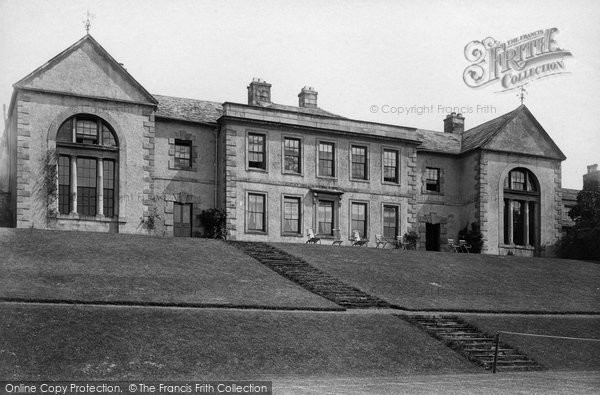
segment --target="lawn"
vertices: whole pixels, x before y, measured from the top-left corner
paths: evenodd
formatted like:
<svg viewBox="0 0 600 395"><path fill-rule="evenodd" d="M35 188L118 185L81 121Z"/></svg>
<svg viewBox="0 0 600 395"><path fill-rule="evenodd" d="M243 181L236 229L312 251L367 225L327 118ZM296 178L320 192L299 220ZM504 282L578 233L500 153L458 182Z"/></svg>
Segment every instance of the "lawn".
<svg viewBox="0 0 600 395"><path fill-rule="evenodd" d="M519 349L549 369L580 370L600 370L600 342L580 341L575 340L529 337L510 334L501 334L501 340ZM461 317L490 334L503 330L512 332L529 333L557 336L600 339L600 318L580 317L558 317L488 316L469 316Z"/></svg>
<svg viewBox="0 0 600 395"><path fill-rule="evenodd" d="M221 241L201 239L166 238L132 235L0 228L0 271L2 278L0 285L0 299L51 300L122 303L140 303L301 308L338 308L335 304L313 294L276 274L245 254Z"/></svg>
<svg viewBox="0 0 600 395"><path fill-rule="evenodd" d="M405 321L389 315L318 312L238 310L226 309L187 309L136 307L12 304L0 304L0 378L7 380L109 380L248 379L307 376L332 376L359 377L429 373L484 372L456 353Z"/></svg>
<svg viewBox="0 0 600 395"><path fill-rule="evenodd" d="M410 309L429 309L483 311L576 312L600 312L600 265L591 262L556 259L417 251L384 250L371 248L347 247L335 247L324 245L284 244L273 245L366 292L379 297L393 304Z"/></svg>

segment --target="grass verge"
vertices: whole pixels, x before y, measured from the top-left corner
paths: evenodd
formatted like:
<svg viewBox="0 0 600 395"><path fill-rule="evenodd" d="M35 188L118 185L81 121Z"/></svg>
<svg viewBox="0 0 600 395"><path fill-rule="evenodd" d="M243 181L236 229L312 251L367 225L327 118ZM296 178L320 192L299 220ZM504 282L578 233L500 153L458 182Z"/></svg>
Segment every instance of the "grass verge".
<svg viewBox="0 0 600 395"><path fill-rule="evenodd" d="M0 377L11 380L42 379L64 380L119 379L153 380L273 378L291 376L355 376L359 377L407 374L478 372L482 371L426 334L400 319L387 315L292 312L176 309L113 307L0 304Z"/></svg>
<svg viewBox="0 0 600 395"><path fill-rule="evenodd" d="M519 349L526 354L549 369L568 370L600 370L600 342L592 342L563 339L540 338L508 334L501 334L499 339ZM600 339L600 318L584 317L561 317L485 316L478 316L468 315L461 318L492 335L497 331L507 331L568 337L589 338Z"/></svg>
<svg viewBox="0 0 600 395"><path fill-rule="evenodd" d="M202 239L164 238L133 235L15 229L0 229L0 271L2 275L0 298L12 300L40 300L150 304L187 305L260 306L290 308L337 308L335 304L309 292L273 272L235 248L221 241Z"/></svg>
<svg viewBox="0 0 600 395"><path fill-rule="evenodd" d="M589 262L572 260L472 254L457 254L437 252L387 250L352 247L335 247L323 245L273 244L278 248L303 259L316 267L365 292L379 297L393 304L410 309L525 312L600 312L600 265Z"/></svg>

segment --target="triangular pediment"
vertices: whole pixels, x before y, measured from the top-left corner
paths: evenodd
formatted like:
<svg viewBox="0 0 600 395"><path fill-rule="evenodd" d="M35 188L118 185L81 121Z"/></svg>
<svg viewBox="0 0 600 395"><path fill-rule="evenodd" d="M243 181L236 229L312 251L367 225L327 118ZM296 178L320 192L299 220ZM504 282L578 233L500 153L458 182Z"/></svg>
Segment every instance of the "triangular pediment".
<svg viewBox="0 0 600 395"><path fill-rule="evenodd" d="M71 94L90 97L142 103L156 104L157 102L135 79L90 36L86 35L82 39L30 74L17 83L15 87Z"/></svg>
<svg viewBox="0 0 600 395"><path fill-rule="evenodd" d="M486 149L546 157L556 159L564 160L565 156L531 113L525 106L521 106L515 113L513 117L504 124L482 147Z"/></svg>

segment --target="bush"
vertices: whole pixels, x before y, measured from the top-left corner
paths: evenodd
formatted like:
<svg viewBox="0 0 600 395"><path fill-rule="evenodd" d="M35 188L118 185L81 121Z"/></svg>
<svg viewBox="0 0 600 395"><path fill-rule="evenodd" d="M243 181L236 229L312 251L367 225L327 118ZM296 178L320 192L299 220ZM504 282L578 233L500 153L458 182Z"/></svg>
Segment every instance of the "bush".
<svg viewBox="0 0 600 395"><path fill-rule="evenodd" d="M476 222L471 223L471 229L467 226L461 230L458 234L458 240L465 240L472 247L469 252L476 253L480 253L482 249L483 245L483 236L480 230L479 224Z"/></svg>
<svg viewBox="0 0 600 395"><path fill-rule="evenodd" d="M199 218L204 230L202 237L206 238L221 239L225 239L227 234L226 223L226 214L225 210L221 209L213 209L203 210L200 215Z"/></svg>
<svg viewBox="0 0 600 395"><path fill-rule="evenodd" d="M600 259L600 191L596 190L589 190L584 189L578 193L577 200L577 205L572 208L569 215L576 223L559 242L558 247L560 256L565 258L582 259Z"/></svg>
<svg viewBox="0 0 600 395"><path fill-rule="evenodd" d="M419 235L416 231L412 230L404 234L403 238L404 242L409 244L412 248L416 248L416 244L419 238Z"/></svg>

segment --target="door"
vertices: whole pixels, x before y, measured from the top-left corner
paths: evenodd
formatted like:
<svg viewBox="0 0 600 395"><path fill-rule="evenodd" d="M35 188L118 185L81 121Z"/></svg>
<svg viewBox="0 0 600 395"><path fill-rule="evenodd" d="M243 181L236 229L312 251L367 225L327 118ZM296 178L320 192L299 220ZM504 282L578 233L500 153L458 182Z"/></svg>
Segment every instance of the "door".
<svg viewBox="0 0 600 395"><path fill-rule="evenodd" d="M436 224L426 223L426 250L431 251L440 251L440 224Z"/></svg>
<svg viewBox="0 0 600 395"><path fill-rule="evenodd" d="M192 204L188 204L174 203L173 211L174 233L174 237L191 237L192 223L191 219L192 217Z"/></svg>

